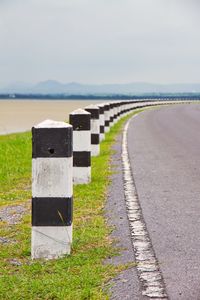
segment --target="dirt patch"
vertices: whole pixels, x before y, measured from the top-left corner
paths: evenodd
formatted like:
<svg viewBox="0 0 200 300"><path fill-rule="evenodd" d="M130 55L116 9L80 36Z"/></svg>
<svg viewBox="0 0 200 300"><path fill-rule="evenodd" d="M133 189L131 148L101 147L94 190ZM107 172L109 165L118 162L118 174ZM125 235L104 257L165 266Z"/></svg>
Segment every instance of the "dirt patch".
<svg viewBox="0 0 200 300"><path fill-rule="evenodd" d="M19 223L21 220L23 216L27 211L28 213L29 208L24 204L20 205L17 205L7 206L0 209L0 221L5 222L6 222L10 225L14 225ZM0 239L0 244L1 242L1 237Z"/></svg>

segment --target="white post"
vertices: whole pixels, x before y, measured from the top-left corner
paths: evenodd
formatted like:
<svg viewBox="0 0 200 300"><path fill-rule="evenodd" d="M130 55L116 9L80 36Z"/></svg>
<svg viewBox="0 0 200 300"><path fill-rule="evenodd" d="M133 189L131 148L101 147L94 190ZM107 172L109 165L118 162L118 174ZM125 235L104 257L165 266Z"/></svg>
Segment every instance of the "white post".
<svg viewBox="0 0 200 300"><path fill-rule="evenodd" d="M72 198L73 194L72 181L72 126L63 122L59 122L47 120L32 128L33 147L32 152L32 238L31 253L33 259L43 258L48 259L52 259L60 257L66 254L70 254L72 239L72 210L73 202Z"/></svg>
<svg viewBox="0 0 200 300"><path fill-rule="evenodd" d="M114 107L114 112L113 123L116 124L117 122L118 113L117 108L117 102L115 102L113 103Z"/></svg>
<svg viewBox="0 0 200 300"><path fill-rule="evenodd" d="M104 110L105 126L105 133L109 132L110 128L110 106L107 102L105 105L104 103Z"/></svg>
<svg viewBox="0 0 200 300"><path fill-rule="evenodd" d="M105 138L105 123L104 108L104 104L98 104L99 109L99 113L100 127L100 141L103 141Z"/></svg>
<svg viewBox="0 0 200 300"><path fill-rule="evenodd" d="M94 156L98 156L100 153L100 128L99 111L99 107L94 105L90 105L86 107L85 106L85 110L91 113L91 155Z"/></svg>
<svg viewBox="0 0 200 300"><path fill-rule="evenodd" d="M91 114L83 109L79 109L70 113L69 117L69 121L73 128L73 182L76 184L86 184L91 182L91 123Z"/></svg>
<svg viewBox="0 0 200 300"><path fill-rule="evenodd" d="M124 102L120 101L119 106L119 118L121 119L123 116L123 103Z"/></svg>
<svg viewBox="0 0 200 300"><path fill-rule="evenodd" d="M120 117L120 102L118 101L116 105L117 105L116 112L117 110L117 123L119 121Z"/></svg>
<svg viewBox="0 0 200 300"><path fill-rule="evenodd" d="M109 102L111 103L109 103L110 109L110 124L109 122L110 128L114 125L114 103Z"/></svg>

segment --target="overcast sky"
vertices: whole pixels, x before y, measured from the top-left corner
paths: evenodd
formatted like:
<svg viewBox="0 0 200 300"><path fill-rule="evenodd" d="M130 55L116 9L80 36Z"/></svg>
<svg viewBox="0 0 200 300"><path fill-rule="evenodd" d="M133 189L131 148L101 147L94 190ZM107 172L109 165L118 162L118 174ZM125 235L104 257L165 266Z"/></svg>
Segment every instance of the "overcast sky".
<svg viewBox="0 0 200 300"><path fill-rule="evenodd" d="M200 0L194 0L0 0L0 83L5 84L17 81L36 82L50 79L54 79L62 82L103 83L147 82L160 83L200 83Z"/></svg>

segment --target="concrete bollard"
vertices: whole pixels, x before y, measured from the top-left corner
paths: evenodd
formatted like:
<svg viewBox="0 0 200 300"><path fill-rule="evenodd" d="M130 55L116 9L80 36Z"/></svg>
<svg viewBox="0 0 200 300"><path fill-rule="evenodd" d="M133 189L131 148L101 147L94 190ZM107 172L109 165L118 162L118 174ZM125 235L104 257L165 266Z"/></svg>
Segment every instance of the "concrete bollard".
<svg viewBox="0 0 200 300"><path fill-rule="evenodd" d="M107 102L105 105L104 103L104 110L105 126L105 133L109 132L110 128L110 106Z"/></svg>
<svg viewBox="0 0 200 300"><path fill-rule="evenodd" d="M117 108L117 102L112 103L114 104L114 114L113 121L115 125L117 122L118 113Z"/></svg>
<svg viewBox="0 0 200 300"><path fill-rule="evenodd" d="M123 100L121 103L121 117L124 117L125 113L125 105Z"/></svg>
<svg viewBox="0 0 200 300"><path fill-rule="evenodd" d="M43 258L48 259L52 259L60 257L66 254L70 254L72 239L73 190L72 185L72 126L63 122L59 122L47 120L32 128L32 138L33 140L32 157L32 237L31 254L33 259Z"/></svg>
<svg viewBox="0 0 200 300"><path fill-rule="evenodd" d="M117 113L117 123L119 121L120 117L120 103L119 101L116 103L117 107L116 109Z"/></svg>
<svg viewBox="0 0 200 300"><path fill-rule="evenodd" d="M105 138L105 123L104 108L104 104L100 103L102 104L98 104L99 109L99 113L100 127L100 141L103 141Z"/></svg>
<svg viewBox="0 0 200 300"><path fill-rule="evenodd" d="M119 119L121 119L123 115L123 104L121 100L119 103Z"/></svg>
<svg viewBox="0 0 200 300"><path fill-rule="evenodd" d="M86 184L91 182L91 123L90 125L91 119L91 114L83 109L79 109L70 113L69 117L69 121L73 128L73 182L76 184Z"/></svg>
<svg viewBox="0 0 200 300"><path fill-rule="evenodd" d="M110 108L110 123L109 121L110 129L114 124L114 103L110 102L109 104Z"/></svg>
<svg viewBox="0 0 200 300"><path fill-rule="evenodd" d="M130 104L128 100L126 102L126 115L128 115L130 110Z"/></svg>
<svg viewBox="0 0 200 300"><path fill-rule="evenodd" d="M92 105L90 105L86 107L85 106L85 110L91 113L91 156L98 156L100 153L100 125L99 114L99 110L100 110L98 106Z"/></svg>

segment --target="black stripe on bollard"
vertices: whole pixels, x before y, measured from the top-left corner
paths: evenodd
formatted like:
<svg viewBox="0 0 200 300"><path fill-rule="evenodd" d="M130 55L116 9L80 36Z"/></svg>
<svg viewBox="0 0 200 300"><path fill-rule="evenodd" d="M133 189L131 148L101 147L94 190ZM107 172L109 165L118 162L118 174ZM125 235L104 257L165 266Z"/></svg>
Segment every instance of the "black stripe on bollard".
<svg viewBox="0 0 200 300"><path fill-rule="evenodd" d="M105 126L108 127L109 127L109 123L110 123L107 119L105 122Z"/></svg>
<svg viewBox="0 0 200 300"><path fill-rule="evenodd" d="M78 151L74 151L73 154L73 166L76 167L90 167L91 165L91 152L84 151L80 152Z"/></svg>
<svg viewBox="0 0 200 300"><path fill-rule="evenodd" d="M99 113L102 114L104 113L104 109L103 104L102 105L98 105L99 109Z"/></svg>
<svg viewBox="0 0 200 300"><path fill-rule="evenodd" d="M100 125L100 133L104 134L103 133L105 132L104 127L105 126Z"/></svg>
<svg viewBox="0 0 200 300"><path fill-rule="evenodd" d="M91 134L91 144L97 145L98 143L99 145L99 134Z"/></svg>
<svg viewBox="0 0 200 300"><path fill-rule="evenodd" d="M89 108L89 106L85 108L85 110L91 113L91 119L99 119L99 107L93 108Z"/></svg>
<svg viewBox="0 0 200 300"><path fill-rule="evenodd" d="M73 202L72 197L70 198L63 198L55 197L57 198L51 197L52 198L46 197L34 197L36 198L32 198L32 226L69 226L72 224L73 206Z"/></svg>
<svg viewBox="0 0 200 300"><path fill-rule="evenodd" d="M58 157L71 157L72 155L72 139L71 141L72 133L72 129L71 127L67 128L37 128L33 127L32 130L32 158L43 157Z"/></svg>
<svg viewBox="0 0 200 300"><path fill-rule="evenodd" d="M73 130L81 131L90 130L91 128L90 119L91 119L90 115L82 114L83 115L79 114L75 114L76 110L73 115L73 113L69 115L69 123L73 126Z"/></svg>

